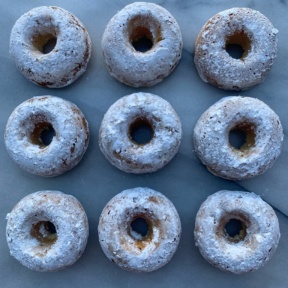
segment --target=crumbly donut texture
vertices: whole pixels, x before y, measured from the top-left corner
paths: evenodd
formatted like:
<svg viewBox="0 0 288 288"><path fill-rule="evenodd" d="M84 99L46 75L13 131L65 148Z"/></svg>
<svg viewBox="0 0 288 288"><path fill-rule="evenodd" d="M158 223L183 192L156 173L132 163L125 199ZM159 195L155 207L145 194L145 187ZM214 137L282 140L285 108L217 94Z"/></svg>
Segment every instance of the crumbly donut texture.
<svg viewBox="0 0 288 288"><path fill-rule="evenodd" d="M124 269L137 272L150 272L158 269L167 264L175 253L180 239L181 229L181 223L176 209L170 200L160 193L148 188L137 188L125 190L117 195L108 202L101 214L98 229L100 243L103 250L107 257L114 263ZM143 236L135 231L131 227L131 222L138 217L144 218L149 225L149 231L147 235Z"/></svg>
<svg viewBox="0 0 288 288"><path fill-rule="evenodd" d="M139 92L121 98L112 105L105 114L100 127L99 138L99 143L101 151L110 163L125 172L138 174L152 172L159 170L170 161L179 150L182 134L181 121L173 108L167 101L158 96L148 93ZM135 123L140 119L144 120L152 126L153 132L153 137L147 144L139 144L133 141L129 134L130 126Z"/></svg>
<svg viewBox="0 0 288 288"><path fill-rule="evenodd" d="M264 81L267 73L270 69L276 56L277 48L277 36L278 30L274 28L271 22L264 15L257 11L247 8L233 8L221 12L212 17L204 26L200 32L196 41L194 61L199 74L203 81L211 84L217 87L228 90L243 90L248 89ZM226 44L237 44L242 46L244 53L240 59L231 58L226 49Z"/></svg>
<svg viewBox="0 0 288 288"><path fill-rule="evenodd" d="M180 59L182 54L182 45L183 47L181 32L178 24L174 18L167 10L160 6L153 3L141 2L136 2L126 6L113 17L108 24L104 32L101 43L104 59L109 73L118 80L133 87L152 86L160 82L174 70ZM149 39L152 43L152 48L145 52L138 51L132 46L133 42L143 38Z"/></svg>
<svg viewBox="0 0 288 288"><path fill-rule="evenodd" d="M70 102L54 96L36 96L17 106L10 116L7 123L4 138L7 150L12 159L23 169L30 173L40 176L47 176L45 177L57 176L71 169L79 163L87 149L89 142L89 131L88 124L83 114L77 106ZM41 139L41 133L50 127L53 127L55 135L49 145L44 145Z"/></svg>
<svg viewBox="0 0 288 288"><path fill-rule="evenodd" d="M196 245L199 249L203 257L211 264L224 271L229 271L236 274L253 271L264 265L273 255L277 247L279 241L280 235L278 219L272 207L262 200L258 195L248 192L232 191L222 190L208 197L206 201L201 206L196 217L194 236ZM235 242L230 240L225 231L225 224L232 219L238 219L245 225L245 236L243 240Z"/></svg>
<svg viewBox="0 0 288 288"><path fill-rule="evenodd" d="M73 15L67 11L61 8L53 6L42 6L33 9L21 16L16 22L11 32L10 41L10 53L13 57L19 70L27 79L40 86L52 88L59 88L64 87L72 83L85 72L91 55L91 41L87 31L83 24ZM50 53L44 54L43 49L50 39L56 41L56 45Z"/></svg>
<svg viewBox="0 0 288 288"><path fill-rule="evenodd" d="M32 270L41 272L50 271L56 271L68 267L75 263L82 254L86 246L89 232L87 216L82 206L76 198L58 191L48 191L41 191L30 194L22 199L7 216L6 237L11 255L17 259L21 264ZM45 223L51 222L55 227L56 233L51 234L48 230L45 230Z"/></svg>
<svg viewBox="0 0 288 288"><path fill-rule="evenodd" d="M217 176L231 180L240 180L253 177L263 173L274 164L281 152L283 137L283 129L279 118L273 110L263 102L257 99L249 97L232 96L223 98L205 111L199 119L194 129L194 147L198 156L208 170ZM246 135L246 142L239 149L232 146L229 142L229 133L234 130L242 130Z"/></svg>

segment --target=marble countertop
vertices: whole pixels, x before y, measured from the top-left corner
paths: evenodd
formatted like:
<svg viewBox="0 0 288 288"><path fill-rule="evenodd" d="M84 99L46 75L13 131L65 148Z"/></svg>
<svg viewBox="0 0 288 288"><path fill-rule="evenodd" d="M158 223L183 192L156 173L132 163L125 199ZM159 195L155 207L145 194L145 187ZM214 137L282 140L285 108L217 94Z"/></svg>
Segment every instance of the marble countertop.
<svg viewBox="0 0 288 288"><path fill-rule="evenodd" d="M287 287L288 276L282 268L288 266L288 217L287 193L288 143L287 138L288 118L287 107L288 103L287 48L288 31L287 22L288 4L286 0L277 1L245 0L198 0L189 1L165 0L153 1L170 11L180 25L184 43L182 59L172 75L156 86L149 88L132 88L118 82L109 75L104 65L100 45L101 38L106 25L115 13L131 2L126 0L94 1L59 0L47 1L42 0L8 1L0 0L1 6L0 14L1 42L0 48L1 66L1 93L0 134L4 135L5 126L8 118L15 107L32 96L45 95L55 95L74 102L83 111L90 125L91 139L88 150L80 164L75 168L62 176L47 179L31 175L18 168L7 154L3 139L0 143L1 164L0 169L1 192L2 198L0 202L0 262L1 288L22 287L167 287L260 287ZM238 182L229 181L213 176L201 163L193 151L192 132L198 118L211 105L223 97L237 95L256 97L268 104L280 117L285 133L282 153L275 165L264 174L249 180ZM258 271L239 276L222 272L208 264L202 257L194 244L193 235L195 216L201 204L210 194L223 189L243 191L252 191L258 194L274 208L279 219L282 236L277 250L270 262ZM98 240L97 229L100 213L107 202L115 195L125 189L139 186L148 187L163 193L173 202L180 216L182 224L182 235L178 250L169 264L155 272L141 274L124 271L108 260L101 249ZM247 91L241 92L224 91L205 83L200 79L193 63L194 44L199 31L208 19L218 12L233 7L248 7L258 10L269 18L278 31L278 53L272 69L263 83ZM57 190L74 195L83 205L88 215L90 226L90 234L87 248L78 262L70 268L54 273L39 273L28 270L10 256L5 237L6 215L21 198L30 193L46 189ZM127 174L112 166L101 154L98 144L98 134L100 123L106 110L119 98L137 91L151 92L164 98L174 107L181 119L184 134L179 153L163 170L150 174L138 175ZM38 87L26 80L18 71L8 52L10 31L15 22L22 14L35 7L42 5L54 5L62 7L77 16L85 25L92 39L93 49L92 55L87 72L73 84L63 89L49 89Z"/></svg>

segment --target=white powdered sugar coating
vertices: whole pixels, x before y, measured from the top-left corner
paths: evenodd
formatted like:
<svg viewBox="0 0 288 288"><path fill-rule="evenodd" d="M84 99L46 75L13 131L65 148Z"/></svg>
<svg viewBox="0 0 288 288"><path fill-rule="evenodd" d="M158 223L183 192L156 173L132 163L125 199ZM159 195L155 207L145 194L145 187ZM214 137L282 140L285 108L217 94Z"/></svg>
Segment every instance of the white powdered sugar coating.
<svg viewBox="0 0 288 288"><path fill-rule="evenodd" d="M7 122L4 138L7 150L12 159L23 169L30 173L40 176L47 176L45 177L57 176L71 169L79 163L87 149L89 142L89 131L88 124L83 114L77 106L70 102L54 96L36 96L24 102L14 109ZM46 146L41 143L41 131L47 129L47 124L51 125L55 131L55 135L50 144Z"/></svg>
<svg viewBox="0 0 288 288"><path fill-rule="evenodd" d="M118 80L133 87L152 86L160 82L174 70L180 59L182 54L182 38L180 28L173 16L164 8L153 3L141 2L136 2L128 5L120 11L111 19L106 28L103 35L101 44L104 58L109 73ZM134 37L141 37L141 33L146 33L150 34L154 46L145 53L135 50L132 44Z"/></svg>
<svg viewBox="0 0 288 288"><path fill-rule="evenodd" d="M56 271L74 264L82 254L86 246L89 232L87 216L82 206L76 198L58 191L41 191L30 194L22 199L7 216L6 237L11 255L17 259L21 264L32 270L41 272L48 271ZM33 236L33 226L43 222L49 221L55 226L57 237L54 243L45 243L40 241L37 237Z"/></svg>
<svg viewBox="0 0 288 288"><path fill-rule="evenodd" d="M229 97L224 97L209 108L200 117L194 129L194 147L197 154L203 164L207 166L208 170L217 176L232 180L240 180L250 178L263 173L272 166L281 152L283 137L283 129L279 118L273 110L263 102L257 99L249 97L233 96ZM248 133L254 134L252 137L254 141L251 144L247 143L245 148L238 149L229 144L229 132L238 126L241 131L241 126Z"/></svg>
<svg viewBox="0 0 288 288"><path fill-rule="evenodd" d="M224 271L229 271L236 274L253 271L264 265L273 255L279 242L280 234L278 219L272 207L262 200L258 195L248 192L232 191L222 190L208 197L206 201L202 204L197 214L196 218L194 235L195 237L195 243L203 257L211 264ZM232 219L237 219L244 223L246 227L246 235L244 239L236 243L229 240L224 229L227 222Z"/></svg>
<svg viewBox="0 0 288 288"><path fill-rule="evenodd" d="M100 243L103 250L107 257L113 262L124 269L137 272L150 272L158 269L165 265L169 262L176 251L180 239L181 229L181 224L179 216L172 202L162 194L151 189L139 187L121 192L109 201L101 213L98 229ZM143 236L132 230L131 226L131 222L138 217L145 219L149 225L149 230L148 235Z"/></svg>
<svg viewBox="0 0 288 288"><path fill-rule="evenodd" d="M16 65L24 76L35 84L45 87L54 88L59 88L64 87L72 83L85 72L91 55L91 41L87 31L83 24L73 15L67 11L61 8L53 6L42 6L33 9L21 16L16 22L11 32L10 41L10 53L14 58ZM57 40L56 45L50 53L45 54L41 51L46 42L53 38Z"/></svg>
<svg viewBox="0 0 288 288"><path fill-rule="evenodd" d="M204 26L200 32L196 41L194 61L199 74L203 81L223 89L230 90L243 90L248 89L261 82L265 79L267 73L270 69L276 56L277 48L277 36L278 30L274 28L271 22L264 15L257 11L247 8L233 8L221 12L212 17ZM250 48L246 56L241 59L235 59L229 56L226 50L227 38L237 33L241 35L245 34L249 38Z"/></svg>
<svg viewBox="0 0 288 288"><path fill-rule="evenodd" d="M153 94L139 92L121 98L112 105L105 114L100 127L99 138L99 143L101 151L110 163L123 171L130 173L145 173L157 171L169 162L174 156L178 152L182 136L181 121L173 108L167 101ZM152 126L154 134L151 140L145 144L139 144L133 141L130 136L130 125L134 123L138 119L145 119Z"/></svg>

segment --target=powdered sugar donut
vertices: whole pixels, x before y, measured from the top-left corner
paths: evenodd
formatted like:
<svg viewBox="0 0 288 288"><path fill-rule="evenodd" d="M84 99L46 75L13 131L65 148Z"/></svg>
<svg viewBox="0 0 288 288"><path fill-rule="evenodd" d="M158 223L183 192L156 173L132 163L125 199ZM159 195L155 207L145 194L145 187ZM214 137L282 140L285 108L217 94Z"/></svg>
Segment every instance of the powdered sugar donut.
<svg viewBox="0 0 288 288"><path fill-rule="evenodd" d="M194 61L199 74L202 80L220 88L228 90L243 90L248 89L261 82L265 79L267 73L270 69L276 56L277 48L277 40L276 35L278 31L264 15L257 11L247 8L233 8L221 12L212 17L204 26L201 30L196 41ZM242 56L234 58L229 55L229 51L230 45L239 45L242 49Z"/></svg>
<svg viewBox="0 0 288 288"><path fill-rule="evenodd" d="M139 92L123 97L114 103L105 114L100 127L99 138L99 143L101 151L110 163L123 171L130 173L142 173L153 172L159 170L171 160L178 151L182 136L181 122L175 111L167 101L153 94ZM140 127L151 129L151 138L148 138L145 143L140 143L133 138L133 132Z"/></svg>
<svg viewBox="0 0 288 288"><path fill-rule="evenodd" d="M24 102L17 107L15 109L10 116L7 123L4 137L7 150L12 159L22 168L28 172L40 176L57 176L73 168L82 158L89 144L89 131L88 124L83 114L78 107L70 102L54 96L36 96ZM45 137L48 132L52 138Z"/></svg>
<svg viewBox="0 0 288 288"><path fill-rule="evenodd" d="M30 194L22 199L7 216L6 236L11 255L17 259L21 264L32 270L44 272L45 271L56 271L74 264L82 254L86 246L89 232L87 216L82 206L76 198L58 191L41 191Z"/></svg>
<svg viewBox="0 0 288 288"><path fill-rule="evenodd" d="M209 263L222 270L238 274L255 270L264 265L273 255L277 247L279 241L280 235L278 219L272 207L265 202L258 196L254 193L222 190L208 197L206 201L202 204L197 214L194 233L195 237L195 242L199 249L202 255Z"/></svg>
<svg viewBox="0 0 288 288"><path fill-rule="evenodd" d="M59 88L64 87L72 83L85 72L91 55L91 41L87 31L83 24L73 15L67 11L61 8L53 6L43 6L34 8L23 15L17 20L11 32L10 41L10 53L13 57L19 70L27 79L40 86L52 88ZM55 45L52 51L45 51L46 44Z"/></svg>
<svg viewBox="0 0 288 288"><path fill-rule="evenodd" d="M160 6L153 3L140 2L136 2L128 5L114 16L108 24L104 32L101 43L104 59L108 70L113 77L122 82L133 87L148 86L152 86L160 82L174 70L180 59L182 52L182 38L180 29L174 17L165 9Z"/></svg>
<svg viewBox="0 0 288 288"><path fill-rule="evenodd" d="M270 107L260 100L248 97L233 96L222 98L201 115L194 129L194 147L197 154L208 170L217 176L232 180L240 180L250 178L263 173L274 164L281 151L283 136L283 129L279 118L276 114ZM234 131L242 132L246 139L241 147L235 147L230 143L229 136Z"/></svg>
<svg viewBox="0 0 288 288"><path fill-rule="evenodd" d="M162 194L151 189L142 187L126 190L113 197L107 204L101 214L98 229L100 243L103 250L107 257L114 263L124 269L139 272L150 272L158 269L167 264L175 253L180 239L181 229L181 223L177 212L173 204ZM146 231L140 231L134 225L136 221L141 221L146 223Z"/></svg>

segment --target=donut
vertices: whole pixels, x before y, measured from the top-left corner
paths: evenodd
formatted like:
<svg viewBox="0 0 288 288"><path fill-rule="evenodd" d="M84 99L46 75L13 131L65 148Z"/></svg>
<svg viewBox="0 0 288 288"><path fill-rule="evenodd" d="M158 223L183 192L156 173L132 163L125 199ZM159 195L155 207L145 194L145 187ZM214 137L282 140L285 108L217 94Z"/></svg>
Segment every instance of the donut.
<svg viewBox="0 0 288 288"><path fill-rule="evenodd" d="M7 215L6 238L11 255L23 265L30 269L35 271L46 272L57 271L72 265L79 259L85 249L89 233L87 216L82 206L76 198L58 191L48 191L40 191L30 194L22 199Z"/></svg>
<svg viewBox="0 0 288 288"><path fill-rule="evenodd" d="M91 41L87 31L83 24L73 15L69 12L61 8L53 6L43 6L34 8L23 15L18 19L12 29L10 37L10 53L14 59L17 67L20 71L27 79L40 86L52 88L59 88L64 87L72 83L85 72L91 55Z"/></svg>
<svg viewBox="0 0 288 288"><path fill-rule="evenodd" d="M273 110L265 103L257 99L249 97L233 96L229 96L221 99L205 111L198 120L194 129L194 145L195 151L202 162L214 175L231 180L241 180L251 178L263 173L274 164L281 152L283 137L283 129L279 118ZM235 132L242 133L245 139L240 147L234 146L230 141L230 135Z"/></svg>
<svg viewBox="0 0 288 288"><path fill-rule="evenodd" d="M98 227L99 241L105 255L114 263L126 270L137 272L149 272L154 271L162 267L168 263L176 251L180 239L181 229L181 223L176 209L170 200L160 193L148 188L137 187L137 188L125 190L118 194L109 201L103 210L101 214ZM142 221L147 226L140 232L139 225ZM138 228L136 224L138 220Z"/></svg>
<svg viewBox="0 0 288 288"><path fill-rule="evenodd" d="M79 163L83 156L89 144L89 131L88 124L83 114L78 107L70 102L54 96L36 96L27 100L14 109L7 122L4 138L6 147L9 155L21 168L34 175L50 177L59 175L71 169Z"/></svg>
<svg viewBox="0 0 288 288"><path fill-rule="evenodd" d="M211 264L221 270L239 274L256 270L265 264L273 255L277 247L279 241L280 235L278 219L272 207L262 200L258 195L248 192L222 190L208 197L201 206L196 216L194 235L195 237L195 243L203 257Z"/></svg>
<svg viewBox="0 0 288 288"><path fill-rule="evenodd" d="M277 48L277 40L276 35L278 31L266 17L258 11L248 8L233 8L221 12L210 18L201 30L196 40L194 61L200 77L204 82L208 82L216 87L227 90L246 90L264 81L266 75L270 69L276 56ZM234 50L238 50L238 55L234 55L229 51Z"/></svg>
<svg viewBox="0 0 288 288"><path fill-rule="evenodd" d="M153 3L140 2L136 2L126 6L113 17L109 22L103 34L101 44L104 60L109 73L115 78L121 82L133 87L152 86L158 83L168 76L176 67L182 55L182 45L183 47L181 32L178 24L174 18L167 10L160 6Z"/></svg>
<svg viewBox="0 0 288 288"><path fill-rule="evenodd" d="M121 98L112 105L105 114L100 127L99 136L99 143L100 149L108 161L113 165L124 172L137 174L157 171L169 162L174 156L178 152L182 136L181 122L175 111L167 101L154 94L138 92ZM147 138L144 143L139 141L133 137L133 133L139 129L144 129L146 128L151 132L151 137Z"/></svg>

